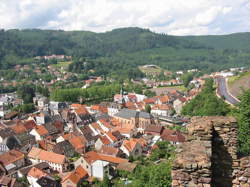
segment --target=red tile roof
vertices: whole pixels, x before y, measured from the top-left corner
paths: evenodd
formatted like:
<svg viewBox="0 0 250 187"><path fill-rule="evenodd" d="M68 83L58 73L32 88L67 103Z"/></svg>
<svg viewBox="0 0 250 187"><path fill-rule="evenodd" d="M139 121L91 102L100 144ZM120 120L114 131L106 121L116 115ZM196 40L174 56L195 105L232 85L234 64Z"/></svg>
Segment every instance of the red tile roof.
<svg viewBox="0 0 250 187"><path fill-rule="evenodd" d="M27 176L32 177L37 179L41 179L40 178L48 175L48 174L41 170L35 167L32 167L28 173Z"/></svg>
<svg viewBox="0 0 250 187"><path fill-rule="evenodd" d="M11 163L13 163L19 160L24 159L24 154L21 152L17 150L13 150L15 149L9 151L5 153L4 152L1 156L0 154L0 160L5 166Z"/></svg>
<svg viewBox="0 0 250 187"><path fill-rule="evenodd" d="M107 161L107 162L119 164L119 163L128 162L128 160L117 157L110 156L101 154L93 151L89 151L91 152L86 152L88 153L84 154L83 158L90 164L91 164L97 160L100 160Z"/></svg>
<svg viewBox="0 0 250 187"><path fill-rule="evenodd" d="M34 147L33 146L31 150L28 154L28 157L31 158L35 159L39 159L43 161L46 161L59 164L63 164L65 161L66 157L63 155L54 153L54 152L45 151L41 149Z"/></svg>
<svg viewBox="0 0 250 187"><path fill-rule="evenodd" d="M89 176L88 175L87 171L86 171L80 166L79 166L74 170L76 171L71 172L62 179L62 183L63 183L67 180L69 180L73 183L77 185L80 181L82 179L85 177Z"/></svg>
<svg viewBox="0 0 250 187"><path fill-rule="evenodd" d="M27 120L29 121L25 121L24 124L25 128L28 130L32 130L36 125L35 121L33 120Z"/></svg>
<svg viewBox="0 0 250 187"><path fill-rule="evenodd" d="M185 141L185 137L180 131L176 131L168 129L164 129L161 135L161 138L166 141L177 142L183 142Z"/></svg>

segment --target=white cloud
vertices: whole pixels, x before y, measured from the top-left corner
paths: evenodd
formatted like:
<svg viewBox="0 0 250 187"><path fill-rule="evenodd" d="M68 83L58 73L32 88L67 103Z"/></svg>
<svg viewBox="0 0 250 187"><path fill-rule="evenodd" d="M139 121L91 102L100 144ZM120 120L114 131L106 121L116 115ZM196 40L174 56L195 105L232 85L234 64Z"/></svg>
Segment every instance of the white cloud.
<svg viewBox="0 0 250 187"><path fill-rule="evenodd" d="M114 29L114 28L135 26L152 29L153 31L179 35L218 34L242 31L249 31L249 19L250 15L249 6L249 0L195 0L174 0L176 1L168 0L62 0L0 0L0 28L10 29L11 28L34 28L53 29L76 30L88 30L97 32L101 32Z"/></svg>

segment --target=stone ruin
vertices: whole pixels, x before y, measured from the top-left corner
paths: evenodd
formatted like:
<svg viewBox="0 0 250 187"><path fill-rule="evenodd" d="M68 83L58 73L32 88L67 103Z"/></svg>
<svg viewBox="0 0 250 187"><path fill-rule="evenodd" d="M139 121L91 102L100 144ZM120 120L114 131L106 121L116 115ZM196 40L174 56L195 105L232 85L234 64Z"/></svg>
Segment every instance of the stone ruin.
<svg viewBox="0 0 250 187"><path fill-rule="evenodd" d="M237 125L236 120L232 117L193 117L190 124L187 125L187 129L188 133L186 142L180 145L177 149L177 156L173 163L173 168L171 173L172 179L172 186L175 187L244 187L250 187L250 157L246 157L239 159L237 156Z"/></svg>

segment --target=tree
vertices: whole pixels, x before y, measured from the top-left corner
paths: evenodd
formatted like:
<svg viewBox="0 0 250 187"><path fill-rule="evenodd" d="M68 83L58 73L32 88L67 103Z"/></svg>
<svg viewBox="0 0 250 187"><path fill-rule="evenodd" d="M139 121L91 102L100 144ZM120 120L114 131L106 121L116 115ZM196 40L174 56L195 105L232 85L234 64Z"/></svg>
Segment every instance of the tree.
<svg viewBox="0 0 250 187"><path fill-rule="evenodd" d="M242 95L240 97L241 102L240 100L239 106L235 113L238 123L238 134L239 148L239 152L244 155L249 155L250 153L250 104L249 106L250 100L250 90L246 91L244 91Z"/></svg>
<svg viewBox="0 0 250 187"><path fill-rule="evenodd" d="M185 87L189 87L188 86L190 82L193 78L193 74L191 73L186 73L188 74L184 74L181 78Z"/></svg>
<svg viewBox="0 0 250 187"><path fill-rule="evenodd" d="M200 93L193 99L183 107L181 112L183 115L194 116L224 116L230 113L230 109L229 105L225 103L222 99L220 99L215 95L213 85L213 79L207 79L203 89L201 93Z"/></svg>
<svg viewBox="0 0 250 187"><path fill-rule="evenodd" d="M147 104L145 107L145 111L149 113L151 112L151 106Z"/></svg>

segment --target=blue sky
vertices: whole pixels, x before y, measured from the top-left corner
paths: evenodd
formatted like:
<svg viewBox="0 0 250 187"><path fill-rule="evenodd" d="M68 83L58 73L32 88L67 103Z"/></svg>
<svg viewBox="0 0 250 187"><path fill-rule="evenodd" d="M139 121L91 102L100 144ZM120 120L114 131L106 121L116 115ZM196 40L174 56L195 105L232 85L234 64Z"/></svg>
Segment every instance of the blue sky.
<svg viewBox="0 0 250 187"><path fill-rule="evenodd" d="M218 34L225 34L237 32L245 32L250 31L250 0L0 0L0 28L5 29L10 29L17 28L21 29L28 28L53 29L74 30L87 30L97 32L102 32L111 30L117 28L135 26L144 28L148 28L153 31L160 33L165 33L175 35L195 35Z"/></svg>

